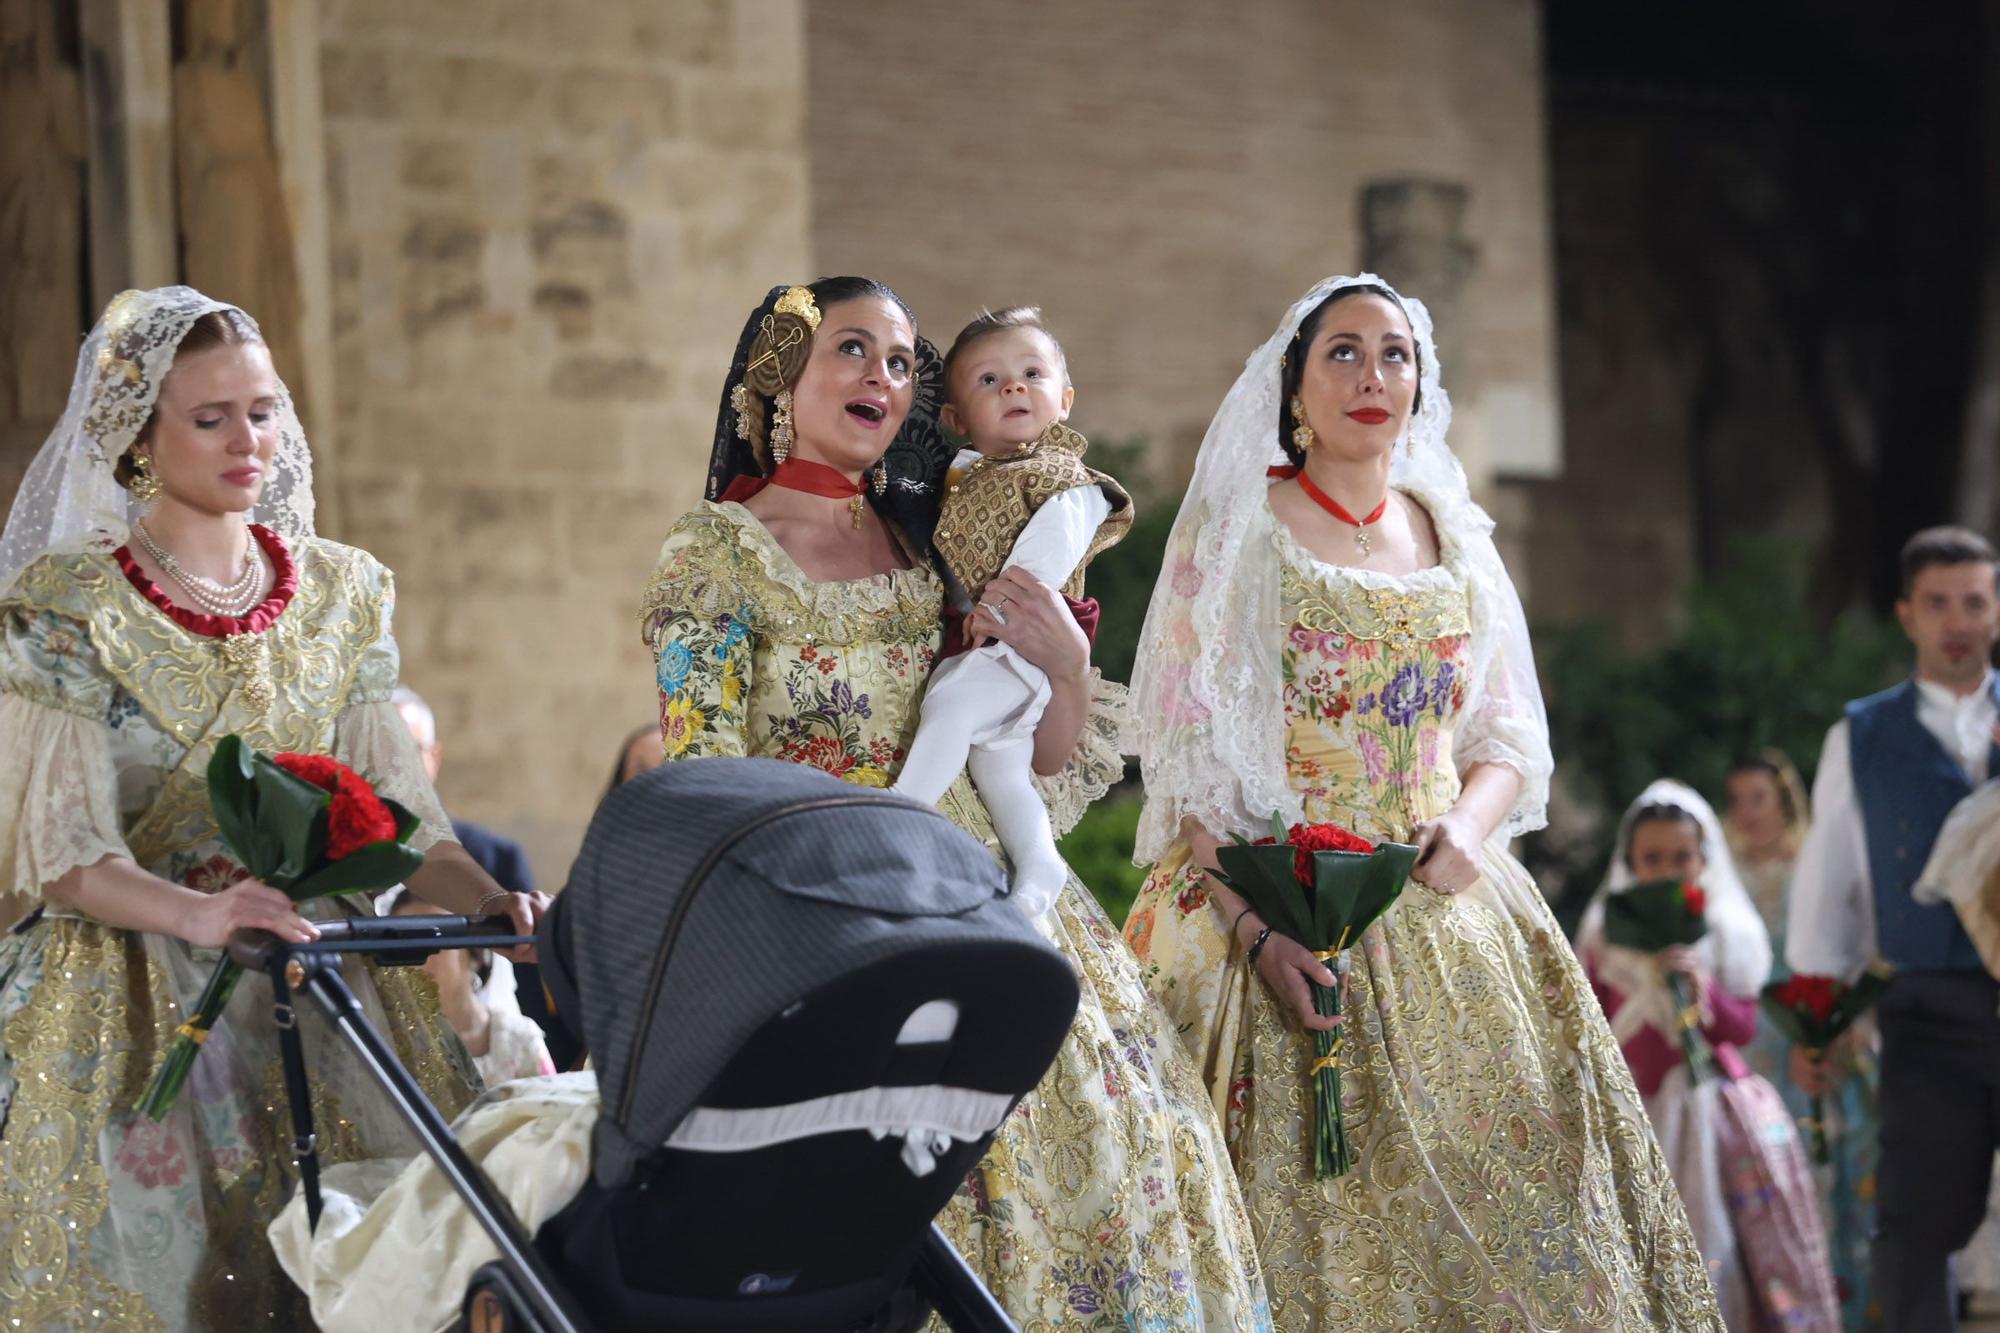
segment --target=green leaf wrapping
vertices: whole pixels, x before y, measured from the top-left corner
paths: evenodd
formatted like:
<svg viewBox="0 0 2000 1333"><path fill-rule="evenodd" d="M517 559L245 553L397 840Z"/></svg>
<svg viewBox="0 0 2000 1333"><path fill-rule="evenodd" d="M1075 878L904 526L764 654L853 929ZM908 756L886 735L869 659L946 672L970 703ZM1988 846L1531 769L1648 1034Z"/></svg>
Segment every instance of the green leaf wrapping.
<svg viewBox="0 0 2000 1333"><path fill-rule="evenodd" d="M1687 904L1682 880L1660 879L1641 883L1605 896L1605 936L1608 943L1652 954L1677 945L1692 945L1706 936L1706 919L1693 913Z"/></svg>
<svg viewBox="0 0 2000 1333"><path fill-rule="evenodd" d="M1219 877L1242 897L1271 927L1317 953L1344 952L1391 906L1404 887L1419 854L1412 844L1378 843L1374 853L1321 851L1311 852L1315 883L1308 891L1296 874L1295 849L1281 840L1290 834L1274 817L1275 845L1238 842L1216 848ZM1340 1108L1341 1070L1338 1059L1348 1041L1344 1027L1331 1033L1315 1032L1313 1046L1317 1056L1312 1072L1315 1091L1314 1169L1316 1178L1343 1175L1352 1167L1352 1154ZM1316 1012L1326 1017L1341 1013L1338 989L1312 985Z"/></svg>
<svg viewBox="0 0 2000 1333"><path fill-rule="evenodd" d="M238 735L219 740L207 770L209 798L218 833L234 858L254 878L285 891L293 901L380 889L405 880L423 864L423 855L406 844L421 822L406 807L382 797L397 823L396 840L373 843L336 862L325 859L331 793L295 775L246 744ZM218 965L139 1103L140 1110L155 1120L164 1119L176 1101L209 1030L218 1021L241 975L241 967L225 957Z"/></svg>
<svg viewBox="0 0 2000 1333"><path fill-rule="evenodd" d="M1777 992L1784 982L1766 984L1759 996L1760 1009L1773 1026L1793 1044L1821 1053L1846 1032L1875 1003L1886 988L1889 980L1876 972L1865 972L1857 981L1843 989L1824 1023L1778 999ZM1814 1163L1822 1166L1830 1162L1830 1146L1826 1135L1823 1099L1816 1095L1810 1099L1810 1115L1800 1122L1807 1135L1809 1152Z"/></svg>

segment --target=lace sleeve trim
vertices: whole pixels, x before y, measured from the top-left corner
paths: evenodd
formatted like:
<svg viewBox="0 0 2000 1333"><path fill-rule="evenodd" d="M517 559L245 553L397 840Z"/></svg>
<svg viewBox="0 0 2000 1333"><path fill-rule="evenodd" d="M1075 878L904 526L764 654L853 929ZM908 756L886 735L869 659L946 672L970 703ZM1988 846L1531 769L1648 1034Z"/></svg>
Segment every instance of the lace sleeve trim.
<svg viewBox="0 0 2000 1333"><path fill-rule="evenodd" d="M1130 695L1125 685L1106 680L1094 667L1090 673L1091 701L1082 737L1068 764L1054 776L1035 775L1035 784L1046 806L1056 837L1061 837L1075 827L1087 810L1125 777L1125 757L1133 733Z"/></svg>
<svg viewBox="0 0 2000 1333"><path fill-rule="evenodd" d="M333 756L370 779L380 792L405 806L422 821L409 843L415 850L426 851L440 841L458 841L425 770L420 751L399 713L387 701L351 704L336 722Z"/></svg>
<svg viewBox="0 0 2000 1333"><path fill-rule="evenodd" d="M11 924L39 904L44 887L74 868L91 865L109 855L129 856L118 815L116 775L104 725L16 694L0 694L0 732L9 739L0 749L0 863L10 878L0 897L0 922Z"/></svg>

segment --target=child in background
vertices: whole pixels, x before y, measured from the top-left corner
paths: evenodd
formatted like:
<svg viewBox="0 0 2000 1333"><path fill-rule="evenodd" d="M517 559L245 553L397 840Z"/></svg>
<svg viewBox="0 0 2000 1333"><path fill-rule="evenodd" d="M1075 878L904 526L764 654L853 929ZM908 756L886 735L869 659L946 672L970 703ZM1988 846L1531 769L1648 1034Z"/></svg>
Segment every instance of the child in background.
<svg viewBox="0 0 2000 1333"><path fill-rule="evenodd" d="M1752 1040L1772 956L1768 933L1742 884L1715 813L1700 795L1677 781L1652 783L1626 812L1606 883L1586 910L1576 948L1632 1069L1715 1285L1729 1329L1839 1329L1840 1315L1811 1170L1795 1126L1774 1086L1751 1070L1737 1048ZM1666 878L1700 887L1707 933L1697 943L1650 954L1611 944L1604 938L1606 900L1635 885ZM1700 1084L1693 1083L1681 1053L1679 1010L1666 979L1670 972L1688 977L1716 1068Z"/></svg>
<svg viewBox="0 0 2000 1333"><path fill-rule="evenodd" d="M1130 497L1109 477L1083 465L1084 437L1065 425L1074 397L1063 351L1033 306L982 313L962 330L945 359L947 402L940 415L945 425L971 442L953 461L934 541L962 627L950 630L927 689L918 730L894 790L935 804L962 769L970 774L1013 866L1012 897L1031 920L1047 913L1068 878L1045 806L1032 778L1033 734L1051 695L1045 674L991 634L1006 623L1007 594L986 597L989 582L1004 570L1019 568L1062 592L1087 634L1096 628L1097 603L1082 600L1084 563L1122 537L1134 516Z"/></svg>

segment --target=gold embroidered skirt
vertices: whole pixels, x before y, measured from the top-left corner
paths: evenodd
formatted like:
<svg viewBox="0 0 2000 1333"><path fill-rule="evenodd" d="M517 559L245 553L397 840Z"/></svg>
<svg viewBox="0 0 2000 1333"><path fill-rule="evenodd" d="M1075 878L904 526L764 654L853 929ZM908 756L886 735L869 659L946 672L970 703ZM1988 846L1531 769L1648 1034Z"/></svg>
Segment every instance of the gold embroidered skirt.
<svg viewBox="0 0 2000 1333"><path fill-rule="evenodd" d="M166 1053L184 1006L191 1007L218 956L171 938L119 930L72 918L46 918L0 940L0 1270L0 1309L24 1328L174 1330L311 1329L304 1298L280 1271L263 1231L294 1187L290 1123L266 978L246 976L201 1053L177 1106L157 1124L132 1109ZM456 1115L478 1087L462 1049L440 1018L434 989L420 971L358 964L346 972L365 1009L445 1116ZM314 1013L301 1009L322 1161L408 1154L414 1145L394 1108Z"/></svg>
<svg viewBox="0 0 2000 1333"><path fill-rule="evenodd" d="M1155 867L1126 927L1154 992L1193 1051L1224 1114L1270 1291L1275 1326L1284 1333L1355 1329L1464 1333L1562 1333L1577 1330L1723 1332L1710 1283L1632 1081L1583 973L1524 869L1489 845L1481 885L1453 899L1413 885L1352 952L1342 1112L1357 1155L1350 1174L1320 1181L1313 1176L1311 1044L1225 938L1226 925L1179 848Z"/></svg>

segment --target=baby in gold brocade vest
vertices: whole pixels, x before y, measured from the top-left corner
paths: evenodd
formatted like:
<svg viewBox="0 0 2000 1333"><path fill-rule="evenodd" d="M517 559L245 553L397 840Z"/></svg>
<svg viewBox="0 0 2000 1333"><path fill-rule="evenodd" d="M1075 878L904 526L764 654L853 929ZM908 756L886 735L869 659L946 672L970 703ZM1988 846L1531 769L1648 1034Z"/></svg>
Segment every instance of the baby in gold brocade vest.
<svg viewBox="0 0 2000 1333"><path fill-rule="evenodd" d="M1098 604L1082 600L1084 566L1090 558L1122 537L1134 517L1130 498L1114 480L1082 463L1086 440L1064 424L1073 401L1064 354L1035 307L1016 307L981 314L961 332L946 357L944 423L971 442L953 462L933 543L952 586L953 609L963 617L978 606L1004 626L1006 605L982 600L987 583L1005 568L1020 568L1063 593L1086 633L1094 633ZM1001 642L971 647L954 624L928 687L917 733L894 790L935 804L962 769L970 774L1014 868L1012 899L1032 920L1048 911L1068 877L1032 773L1033 734L1051 694L1046 674Z"/></svg>

